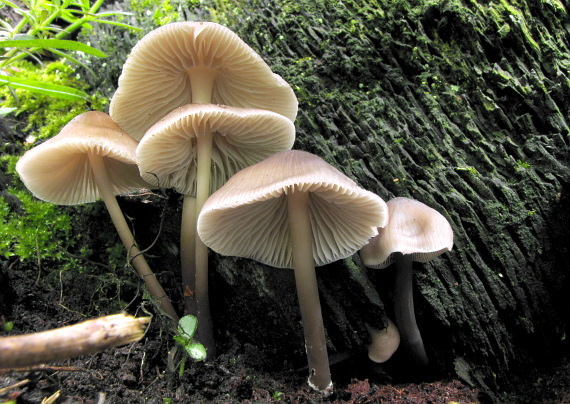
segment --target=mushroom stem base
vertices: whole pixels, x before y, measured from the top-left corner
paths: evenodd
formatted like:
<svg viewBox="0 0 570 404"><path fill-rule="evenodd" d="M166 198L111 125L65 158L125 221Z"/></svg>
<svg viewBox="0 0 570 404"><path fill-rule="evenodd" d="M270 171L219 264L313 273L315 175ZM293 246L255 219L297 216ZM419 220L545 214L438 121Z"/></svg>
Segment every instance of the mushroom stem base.
<svg viewBox="0 0 570 404"><path fill-rule="evenodd" d="M396 253L396 269L394 300L395 319L400 333L401 343L408 351L415 363L420 366L426 366L428 361L423 342L415 317L413 294L413 279L412 256L400 253Z"/></svg>

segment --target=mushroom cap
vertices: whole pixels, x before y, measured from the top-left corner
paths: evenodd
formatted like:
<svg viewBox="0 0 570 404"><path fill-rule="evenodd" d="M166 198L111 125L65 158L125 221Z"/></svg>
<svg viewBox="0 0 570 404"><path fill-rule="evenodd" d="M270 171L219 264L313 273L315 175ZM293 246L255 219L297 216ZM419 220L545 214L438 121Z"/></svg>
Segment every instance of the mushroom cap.
<svg viewBox="0 0 570 404"><path fill-rule="evenodd" d="M198 218L197 229L199 235L205 244L220 254L251 258L268 265L281 268L292 268L292 250L289 238L288 213L286 195L291 192L308 192L313 251L315 265L320 266L352 255L377 233L377 228L385 225L387 221L387 208L385 202L378 196L359 187L356 183L320 158L307 152L292 150L277 153L257 164L246 168L236 174L207 200Z"/></svg>
<svg viewBox="0 0 570 404"><path fill-rule="evenodd" d="M269 110L285 116L293 121L297 115L298 102L290 85L278 75L273 73L270 68L256 52L228 28L212 22L178 22L165 25L149 33L134 47L125 64L118 83L118 88L111 101L110 114L117 123L136 139L140 140L148 128L176 107L192 103L190 75L193 69L213 69L216 75L213 85L211 103Z"/></svg>
<svg viewBox="0 0 570 404"><path fill-rule="evenodd" d="M197 138L207 131L213 133L212 148L212 159L210 189L212 193L225 183L233 174L246 167L259 162L276 152L292 149L295 137L295 127L290 120L279 114L267 110L249 109L209 104L192 104L177 108L148 130L138 146L136 153L141 175L147 181L163 187L173 187L182 194L196 195L196 169L197 157L196 146Z"/></svg>
<svg viewBox="0 0 570 404"><path fill-rule="evenodd" d="M396 325L388 318L387 319L388 324L386 328L379 330L366 325L366 326L371 338L371 343L368 348L368 356L371 361L378 363L383 363L390 359L397 350L400 344L400 334Z"/></svg>
<svg viewBox="0 0 570 404"><path fill-rule="evenodd" d="M378 235L371 240L368 244L361 249L360 254L363 261L366 266L380 269L389 266L394 260L394 253L399 252L406 255L410 254L414 261L425 263L452 249L453 245L453 232L449 223L439 212L418 201L407 198L399 197L388 201L389 218L387 226L382 229L378 229Z"/></svg>
<svg viewBox="0 0 570 404"><path fill-rule="evenodd" d="M36 197L49 202L62 205L71 205L97 201L100 197L90 165L87 153L92 153L103 157L106 170L113 187L112 191L115 195L128 193L150 186L140 177L135 158L136 141L128 135L105 113L96 111L81 113L73 119L54 137L26 152L18 161L16 169L25 185Z"/></svg>

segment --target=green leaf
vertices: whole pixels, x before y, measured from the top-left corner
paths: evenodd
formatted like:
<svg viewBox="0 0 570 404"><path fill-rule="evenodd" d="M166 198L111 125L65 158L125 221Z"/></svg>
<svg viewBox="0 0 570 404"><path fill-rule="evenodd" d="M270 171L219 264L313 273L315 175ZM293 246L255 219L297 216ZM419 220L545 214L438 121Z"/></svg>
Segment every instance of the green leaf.
<svg viewBox="0 0 570 404"><path fill-rule="evenodd" d="M198 343L193 343L186 346L185 347L186 351L191 358L197 361L201 361L206 359L207 355L206 349L205 348L202 344Z"/></svg>
<svg viewBox="0 0 570 404"><path fill-rule="evenodd" d="M4 40L0 41L0 47L5 48L38 48L42 49L49 48L62 49L78 51L99 57L106 57L107 55L100 50L79 42L69 40L51 39L24 39L22 40L16 39L14 40Z"/></svg>
<svg viewBox="0 0 570 404"><path fill-rule="evenodd" d="M178 332L183 335L186 335L191 338L193 337L196 331L198 324L196 316L187 315L180 318L178 328Z"/></svg>
<svg viewBox="0 0 570 404"><path fill-rule="evenodd" d="M142 31L142 29L131 25L114 21L97 19L94 19L93 22L96 22L104 24L112 25L136 31Z"/></svg>
<svg viewBox="0 0 570 404"><path fill-rule="evenodd" d="M89 95L82 91L70 87L45 83L24 79L4 75L0 75L0 85L7 84L12 87L25 89L32 92L69 100L84 100L88 99Z"/></svg>
<svg viewBox="0 0 570 404"><path fill-rule="evenodd" d="M3 3L7 3L6 4L14 9L19 9L20 7L15 3L8 0L2 0Z"/></svg>
<svg viewBox="0 0 570 404"><path fill-rule="evenodd" d="M191 339L185 337L180 335L176 335L172 337L175 341L183 347L184 347L190 344L191 343Z"/></svg>

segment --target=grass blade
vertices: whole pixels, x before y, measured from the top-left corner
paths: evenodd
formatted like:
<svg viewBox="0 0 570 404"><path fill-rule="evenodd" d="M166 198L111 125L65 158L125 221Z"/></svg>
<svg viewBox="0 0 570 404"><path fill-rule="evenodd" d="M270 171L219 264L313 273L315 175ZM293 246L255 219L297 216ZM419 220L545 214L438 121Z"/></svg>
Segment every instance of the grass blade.
<svg viewBox="0 0 570 404"><path fill-rule="evenodd" d="M0 48L38 48L42 49L51 48L78 51L98 57L106 57L107 55L103 52L97 49L82 43L76 41L55 39L33 39L19 40L0 40Z"/></svg>
<svg viewBox="0 0 570 404"><path fill-rule="evenodd" d="M0 75L0 85L8 85L12 87L25 89L32 92L69 100L84 100L88 99L89 95L83 91L70 87L46 83L13 77L4 75Z"/></svg>

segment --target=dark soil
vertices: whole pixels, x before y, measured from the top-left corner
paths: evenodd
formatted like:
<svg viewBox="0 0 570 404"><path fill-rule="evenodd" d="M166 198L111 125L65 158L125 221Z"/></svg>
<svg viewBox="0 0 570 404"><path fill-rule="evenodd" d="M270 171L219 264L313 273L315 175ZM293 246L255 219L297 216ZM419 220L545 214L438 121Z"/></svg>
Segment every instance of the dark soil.
<svg viewBox="0 0 570 404"><path fill-rule="evenodd" d="M345 358L331 358L335 391L330 397L323 397L306 386L306 369L294 369L290 364L278 369L270 357L255 346L228 336L221 343L216 360L210 363L188 363L181 378L173 364L181 359L172 353L174 346L168 327L156 314L145 337L139 342L93 355L80 357L27 370L3 372L0 376L0 399L22 403L39 403L55 394L60 395L52 403L166 403L170 402L241 403L265 403L272 402L295 403L473 403L497 401L457 380L439 380L430 382L404 383L389 374L389 364L384 368L367 362L362 353ZM1 320L9 319L15 323L14 333L26 333L59 327L85 320L85 316L73 308L85 308L86 289L93 286L85 275L77 274L75 280L54 288L45 278L36 284L37 272L16 262L3 262L0 274L0 306ZM561 358L560 362L549 368L532 371L521 385L520 391L504 397L501 401L529 403L570 403L570 365L567 359ZM342 369L359 369L358 378L348 377ZM139 306L138 315L145 315L144 306ZM145 307L150 312L154 312L154 307Z"/></svg>

